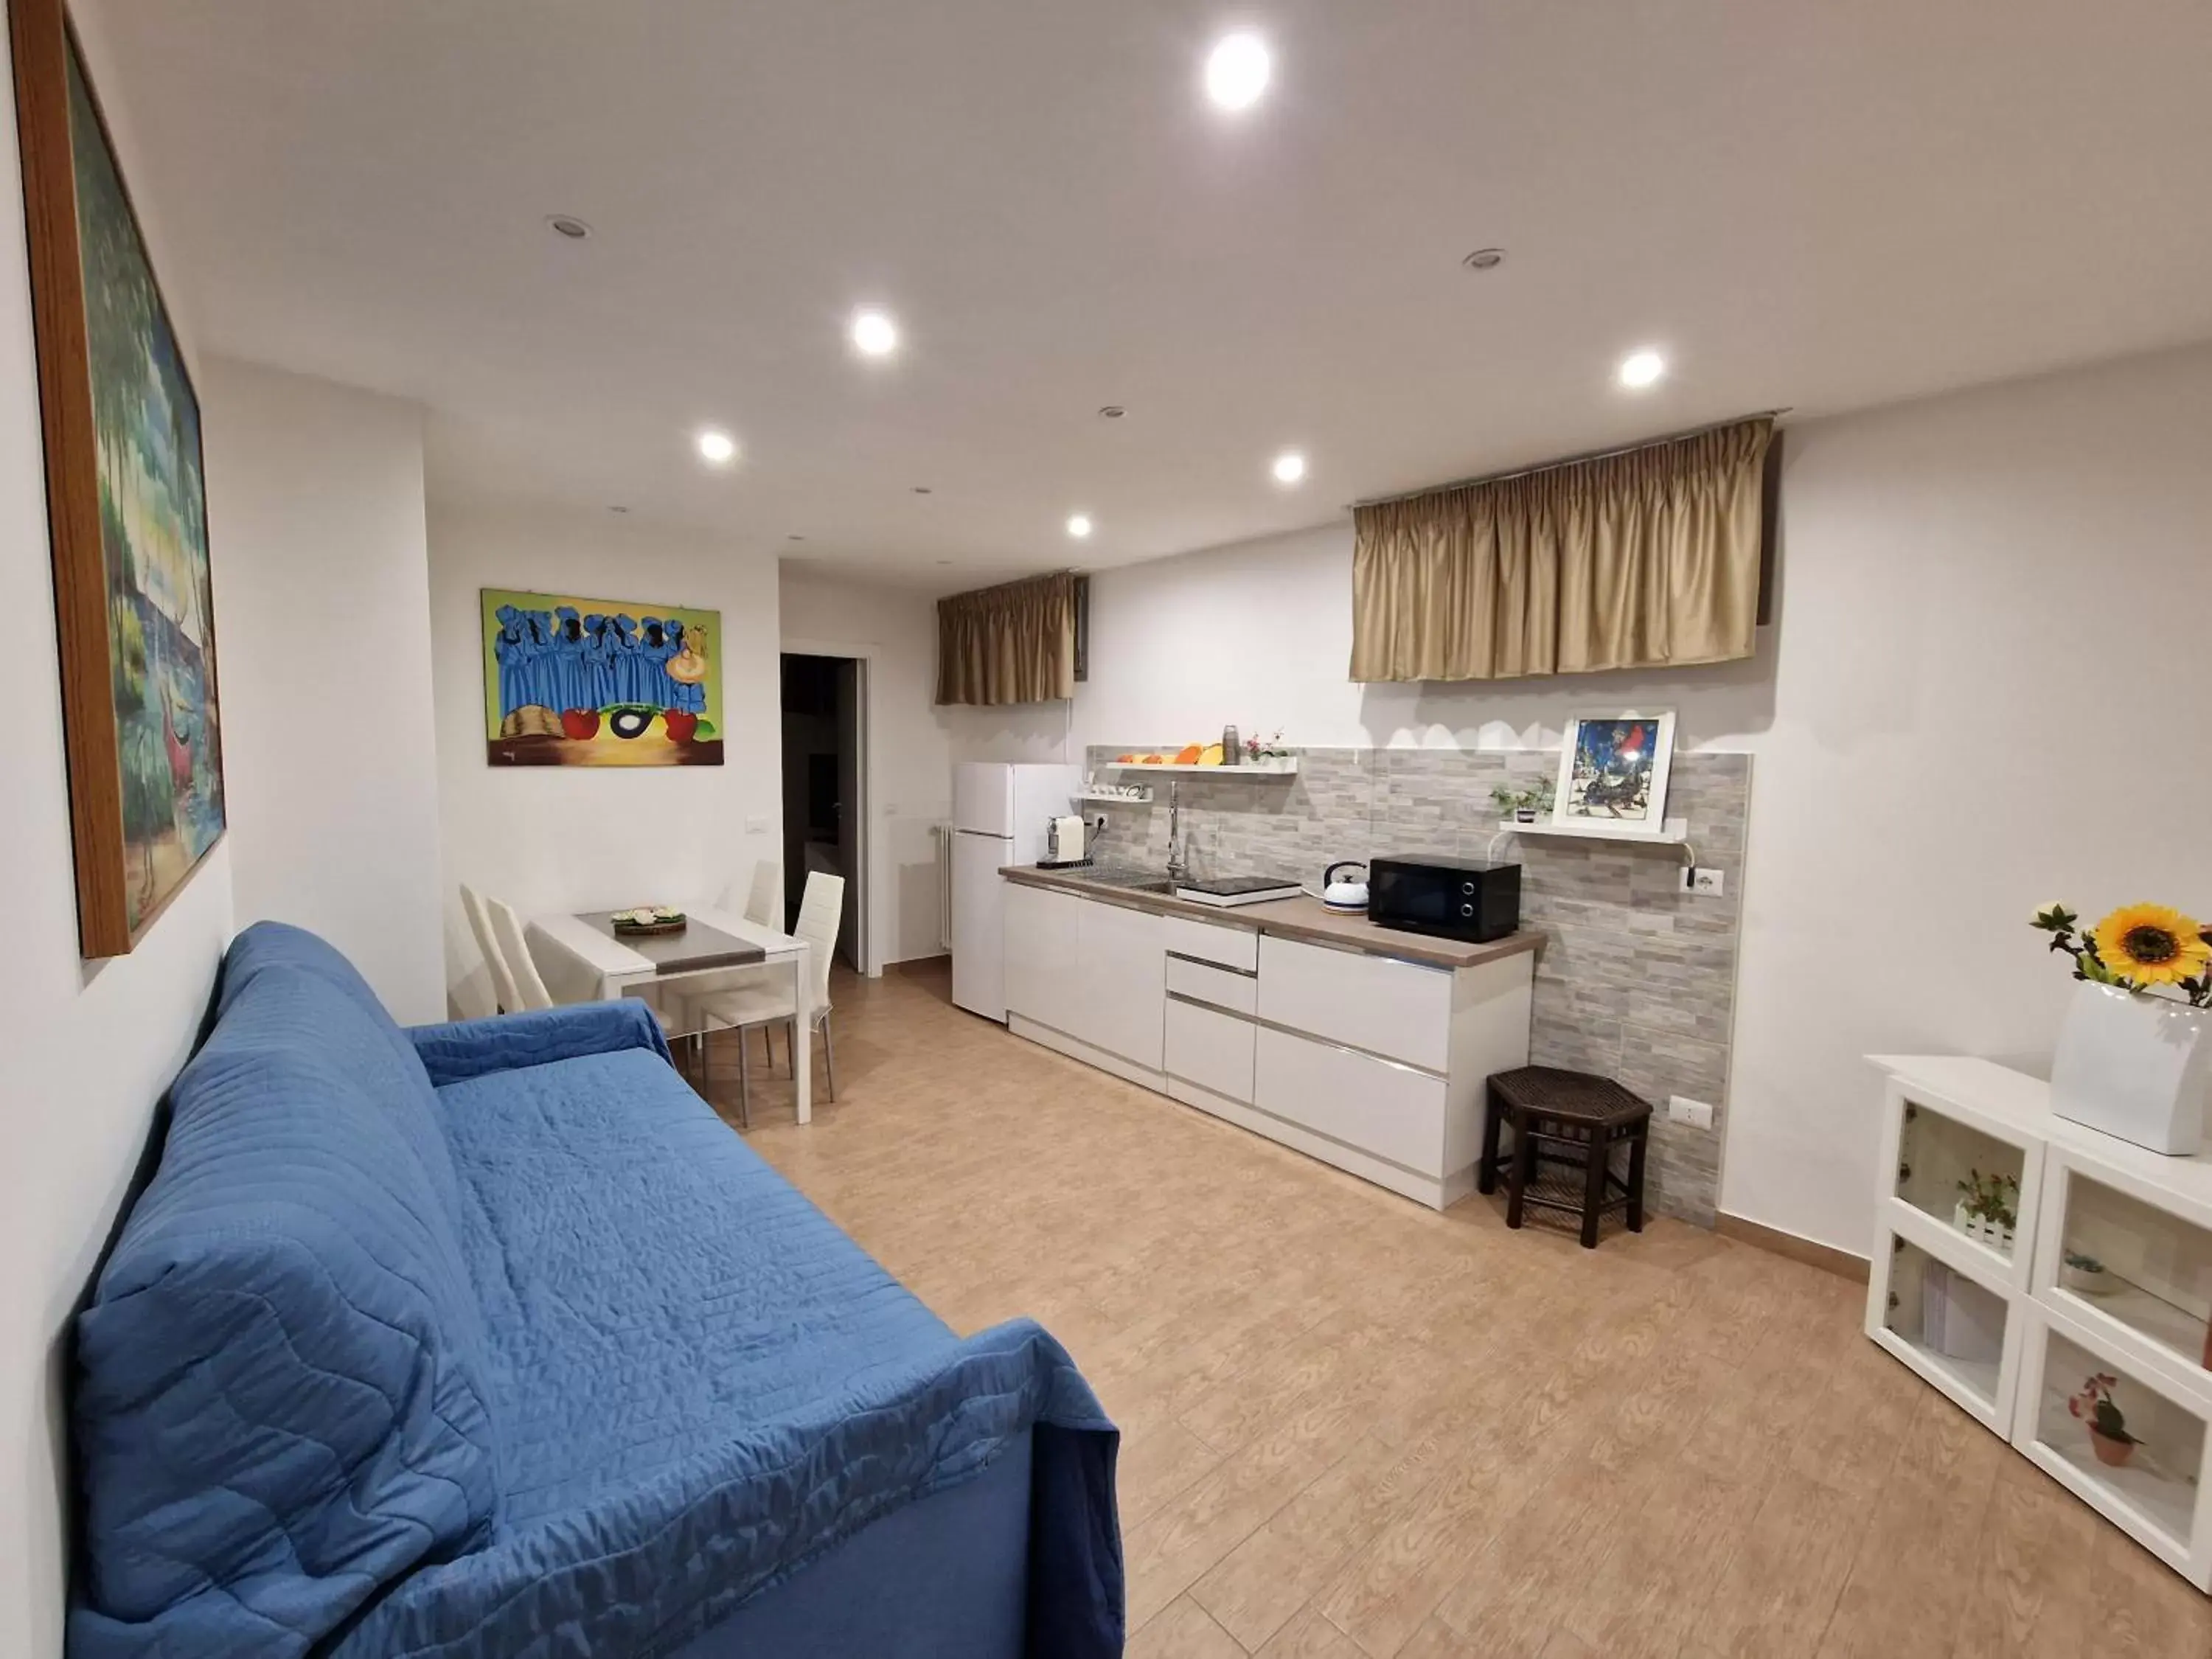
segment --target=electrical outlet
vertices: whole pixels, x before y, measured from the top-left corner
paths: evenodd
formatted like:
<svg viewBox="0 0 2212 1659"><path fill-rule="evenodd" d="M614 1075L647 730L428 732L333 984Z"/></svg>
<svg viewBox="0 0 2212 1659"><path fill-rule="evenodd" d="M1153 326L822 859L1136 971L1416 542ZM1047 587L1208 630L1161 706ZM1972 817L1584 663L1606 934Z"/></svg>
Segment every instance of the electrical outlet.
<svg viewBox="0 0 2212 1659"><path fill-rule="evenodd" d="M1107 815L1102 811L1091 815L1089 826L1091 833L1103 836L1107 830L1108 821Z"/></svg>
<svg viewBox="0 0 2212 1659"><path fill-rule="evenodd" d="M1683 873L1683 891L1703 896L1720 896L1725 893L1725 874L1722 869L1701 866L1685 870Z"/></svg>
<svg viewBox="0 0 2212 1659"><path fill-rule="evenodd" d="M1713 1127L1714 1109L1710 1103L1678 1096L1669 1097L1668 1115L1670 1121L1706 1130Z"/></svg>

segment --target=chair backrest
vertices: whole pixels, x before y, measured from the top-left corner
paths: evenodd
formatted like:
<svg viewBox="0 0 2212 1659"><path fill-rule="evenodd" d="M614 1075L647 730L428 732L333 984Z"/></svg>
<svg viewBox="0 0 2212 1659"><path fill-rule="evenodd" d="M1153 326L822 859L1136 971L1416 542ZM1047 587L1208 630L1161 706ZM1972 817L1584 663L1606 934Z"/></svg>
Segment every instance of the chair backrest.
<svg viewBox="0 0 2212 1659"><path fill-rule="evenodd" d="M464 884L459 889L465 912L490 977L496 1002L501 1012L518 1012L521 1007L519 991L493 929L484 899L476 890Z"/></svg>
<svg viewBox="0 0 2212 1659"><path fill-rule="evenodd" d="M512 907L496 898L486 900L494 933L507 960L507 969L519 994L520 1010L547 1009L555 1006L529 951L520 918Z"/></svg>
<svg viewBox="0 0 2212 1659"><path fill-rule="evenodd" d="M763 859L756 861L749 894L742 913L748 921L761 926L779 927L781 919L776 915L778 890L780 884L780 866L773 861Z"/></svg>
<svg viewBox="0 0 2212 1659"><path fill-rule="evenodd" d="M840 927L846 878L817 872L808 872L794 932L811 945L810 966L812 974L811 1004L817 1013L830 1008L829 987L831 963Z"/></svg>

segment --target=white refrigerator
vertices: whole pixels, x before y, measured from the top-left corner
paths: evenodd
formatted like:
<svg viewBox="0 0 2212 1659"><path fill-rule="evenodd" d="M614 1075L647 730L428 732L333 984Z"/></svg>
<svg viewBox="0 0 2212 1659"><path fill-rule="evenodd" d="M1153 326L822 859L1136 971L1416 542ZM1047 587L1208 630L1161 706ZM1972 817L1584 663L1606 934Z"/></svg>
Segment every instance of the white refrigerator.
<svg viewBox="0 0 2212 1659"><path fill-rule="evenodd" d="M1044 856L1048 819L1079 811L1073 798L1080 788L1080 769L1073 765L963 763L955 766L951 860L952 998L956 1005L994 1020L1006 1019L1003 961L1003 882L997 872L1004 866L1036 863Z"/></svg>

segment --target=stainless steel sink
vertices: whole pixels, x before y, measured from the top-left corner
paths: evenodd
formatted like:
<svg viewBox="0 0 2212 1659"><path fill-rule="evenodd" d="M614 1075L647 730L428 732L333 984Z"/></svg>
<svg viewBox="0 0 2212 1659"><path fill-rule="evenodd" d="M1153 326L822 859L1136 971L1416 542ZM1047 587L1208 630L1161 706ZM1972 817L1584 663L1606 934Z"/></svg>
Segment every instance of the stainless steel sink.
<svg viewBox="0 0 2212 1659"><path fill-rule="evenodd" d="M1175 881L1164 872L1135 868L1105 866L1094 867L1068 872L1074 879L1123 890L1171 895L1175 890Z"/></svg>

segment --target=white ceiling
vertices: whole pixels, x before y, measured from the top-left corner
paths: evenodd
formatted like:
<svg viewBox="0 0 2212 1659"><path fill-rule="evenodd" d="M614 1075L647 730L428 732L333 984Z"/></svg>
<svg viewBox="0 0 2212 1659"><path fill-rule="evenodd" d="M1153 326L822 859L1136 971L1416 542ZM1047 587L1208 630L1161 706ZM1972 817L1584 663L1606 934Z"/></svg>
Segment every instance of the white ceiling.
<svg viewBox="0 0 2212 1659"><path fill-rule="evenodd" d="M2212 8L2197 0L1757 0L1595 4L1558 0L202 0L102 6L102 33L182 296L202 344L417 398L430 407L432 487L441 497L561 502L714 528L763 551L862 566L934 587L1072 562L1101 567L1326 520L1351 500L1778 405L1805 416L2212 334ZM1275 84L1255 111L1225 118L1199 95L1203 51L1231 23L1258 26L1275 49ZM894 310L908 344L888 367L854 360L842 325L861 301ZM1675 372L1652 394L1616 389L1616 360L1647 343L1668 351ZM706 422L738 434L744 459L727 473L702 468L690 439ZM1312 458L1303 489L1279 489L1267 462L1292 443ZM542 222L550 212L581 215L599 234L571 245ZM1486 243L1510 250L1502 270L1473 276L1460 258ZM1060 526L1079 507L1100 527L1079 550Z"/></svg>

